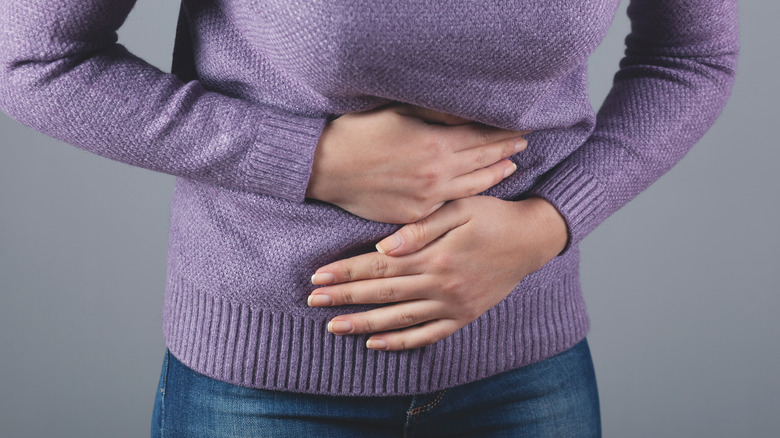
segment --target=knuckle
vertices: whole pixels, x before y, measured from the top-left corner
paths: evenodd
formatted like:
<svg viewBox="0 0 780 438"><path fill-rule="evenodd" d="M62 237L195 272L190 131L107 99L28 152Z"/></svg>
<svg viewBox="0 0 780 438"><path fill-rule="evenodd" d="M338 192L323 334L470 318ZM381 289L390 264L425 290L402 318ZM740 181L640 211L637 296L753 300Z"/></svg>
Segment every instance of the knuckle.
<svg viewBox="0 0 780 438"><path fill-rule="evenodd" d="M403 236L405 241L414 242L426 242L427 224L428 218L423 218L410 225L405 228L405 236Z"/></svg>
<svg viewBox="0 0 780 438"><path fill-rule="evenodd" d="M456 295L461 289L463 285L463 279L460 277L449 277L441 283L442 290L447 293L452 295Z"/></svg>
<svg viewBox="0 0 780 438"><path fill-rule="evenodd" d="M394 302L399 301L399 293L396 288L391 285L384 285L379 288L378 293L379 302L386 303Z"/></svg>
<svg viewBox="0 0 780 438"><path fill-rule="evenodd" d="M482 168L486 166L489 162L488 151L484 148L479 148L477 152L477 154L475 158L475 163L478 168Z"/></svg>
<svg viewBox="0 0 780 438"><path fill-rule="evenodd" d="M483 126L476 126L478 140L482 143L487 143L490 141L491 137L491 132Z"/></svg>
<svg viewBox="0 0 780 438"><path fill-rule="evenodd" d="M390 272L390 265L388 257L381 254L377 254L377 256L372 259L370 263L369 271L369 275L374 278L380 278L384 277L389 276Z"/></svg>
<svg viewBox="0 0 780 438"><path fill-rule="evenodd" d="M418 190L412 195L413 199L416 203L415 205L425 204L431 202L436 193L440 191L440 188L436 186L439 177L431 174L436 174L436 169L421 178L421 182L418 187Z"/></svg>
<svg viewBox="0 0 780 438"><path fill-rule="evenodd" d="M346 264L342 267L341 274L344 282L349 282L355 279L355 273L352 266L347 264Z"/></svg>
<svg viewBox="0 0 780 438"><path fill-rule="evenodd" d="M450 148L448 139L444 135L440 134L432 134L427 144L429 152L435 157L438 157L446 153Z"/></svg>
<svg viewBox="0 0 780 438"><path fill-rule="evenodd" d="M377 331L375 323L370 319L365 319L360 322L359 326L363 328L363 332L366 333L373 333Z"/></svg>
<svg viewBox="0 0 780 438"><path fill-rule="evenodd" d="M442 253L435 256L431 261L431 267L437 272L446 272L449 268L453 262L453 256L448 253Z"/></svg>
<svg viewBox="0 0 780 438"><path fill-rule="evenodd" d="M444 174L444 170L442 166L438 164L434 163L427 166L423 171L421 175L422 183L424 188L428 189L434 187L438 185L442 179Z"/></svg>
<svg viewBox="0 0 780 438"><path fill-rule="evenodd" d="M467 307L467 308L472 310L473 306L469 305L473 300L474 296L473 292L474 290L474 286L470 287L466 287L465 281L459 279L456 283L452 292L453 299L463 306Z"/></svg>
<svg viewBox="0 0 780 438"><path fill-rule="evenodd" d="M416 324L416 318L412 313L404 312L397 315L396 320L397 324L401 327L406 327Z"/></svg>
<svg viewBox="0 0 780 438"><path fill-rule="evenodd" d="M354 303L354 299L353 295L350 290L344 288L339 291L340 300L342 304L352 304Z"/></svg>

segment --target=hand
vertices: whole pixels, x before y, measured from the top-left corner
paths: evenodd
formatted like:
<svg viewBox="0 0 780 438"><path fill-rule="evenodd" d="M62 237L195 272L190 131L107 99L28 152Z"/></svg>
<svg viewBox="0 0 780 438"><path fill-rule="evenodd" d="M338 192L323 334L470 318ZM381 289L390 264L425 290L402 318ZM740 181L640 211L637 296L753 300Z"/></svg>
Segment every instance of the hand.
<svg viewBox="0 0 780 438"><path fill-rule="evenodd" d="M528 143L520 137L529 131L511 131L469 122L465 119L405 104L394 103L369 111L346 114L332 121L324 128L315 152L312 172L305 196L334 204L356 215L375 221L402 224L414 222L429 215L448 201L474 195L490 188L512 173L517 167L506 158L523 150ZM428 119L438 124L427 123Z"/></svg>
<svg viewBox="0 0 780 438"><path fill-rule="evenodd" d="M564 249L568 237L565 220L549 202L538 197L520 201L506 201L491 197L476 196L450 202L425 219L405 226L377 244L379 251L341 260L318 269L312 279L313 284L328 285L314 290L309 298L309 305L317 307L372 303L389 305L364 312L337 316L327 325L330 331L338 335L385 332L371 336L366 347L381 350L401 350L422 347L443 339L477 318L506 297L524 277L540 268Z"/></svg>

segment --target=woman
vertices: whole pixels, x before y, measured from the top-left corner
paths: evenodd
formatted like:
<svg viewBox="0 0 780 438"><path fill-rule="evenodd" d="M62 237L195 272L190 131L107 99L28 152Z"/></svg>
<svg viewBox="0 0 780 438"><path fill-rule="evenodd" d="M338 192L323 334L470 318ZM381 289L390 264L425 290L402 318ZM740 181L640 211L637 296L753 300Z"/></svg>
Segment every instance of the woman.
<svg viewBox="0 0 780 438"><path fill-rule="evenodd" d="M586 59L602 38L616 9L616 1L540 2L423 2L183 1L171 74L163 73L124 50L115 34L134 2L14 0L2 3L0 106L14 118L71 144L110 158L178 176L172 202L164 325L167 352L152 432L169 436L377 435L552 436L599 436L598 401L585 335L589 326L577 275L579 240L670 168L706 130L723 107L733 80L737 52L736 1L632 0L629 46L612 90L596 118L587 101Z"/></svg>

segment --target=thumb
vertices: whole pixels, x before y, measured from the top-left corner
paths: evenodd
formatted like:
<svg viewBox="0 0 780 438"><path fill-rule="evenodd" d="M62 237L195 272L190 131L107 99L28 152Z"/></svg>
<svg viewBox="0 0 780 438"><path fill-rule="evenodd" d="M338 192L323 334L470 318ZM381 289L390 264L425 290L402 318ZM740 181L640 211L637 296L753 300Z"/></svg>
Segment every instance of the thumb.
<svg viewBox="0 0 780 438"><path fill-rule="evenodd" d="M405 225L394 233L377 243L376 248L379 253L391 256L400 256L414 253L451 230L456 228L468 222L468 217L459 213L460 209L452 208L452 203L448 203L425 218L413 223Z"/></svg>

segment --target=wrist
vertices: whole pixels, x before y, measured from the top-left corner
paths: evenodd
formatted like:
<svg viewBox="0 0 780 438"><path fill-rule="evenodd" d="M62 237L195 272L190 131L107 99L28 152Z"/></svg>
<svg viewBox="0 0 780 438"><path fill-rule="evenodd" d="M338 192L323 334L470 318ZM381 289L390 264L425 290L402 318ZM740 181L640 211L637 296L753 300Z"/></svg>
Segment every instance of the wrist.
<svg viewBox="0 0 780 438"><path fill-rule="evenodd" d="M334 203L332 191L328 186L329 181L327 176L329 160L332 160L331 153L328 149L326 142L329 134L333 126L329 123L324 127L314 151L311 173L305 193L305 197L331 203Z"/></svg>
<svg viewBox="0 0 780 438"><path fill-rule="evenodd" d="M544 244L549 250L548 255L550 260L559 255L567 246L569 238L568 227L565 219L555 206L547 200L541 197L531 197L519 202L527 203L527 206L531 208L537 220L538 230L544 237Z"/></svg>

